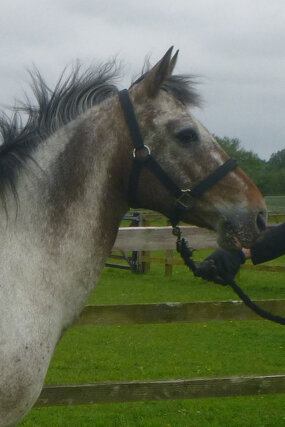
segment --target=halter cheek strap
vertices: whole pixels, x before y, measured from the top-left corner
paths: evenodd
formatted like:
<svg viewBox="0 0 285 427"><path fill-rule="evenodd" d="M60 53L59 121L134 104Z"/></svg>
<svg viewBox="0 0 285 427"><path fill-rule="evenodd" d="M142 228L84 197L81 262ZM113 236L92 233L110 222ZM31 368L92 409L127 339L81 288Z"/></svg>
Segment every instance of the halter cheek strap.
<svg viewBox="0 0 285 427"><path fill-rule="evenodd" d="M132 102L131 103L127 88L119 92L119 99L134 147L133 154L133 163L129 181L128 192L128 198L131 206L135 208L138 204L137 195L137 190L140 174L143 167L147 167L167 189L174 197L173 211L170 219L173 226L177 225L185 211L189 209L194 199L200 197L210 188L214 185L231 171L239 165L235 159L229 159L226 162L191 189L181 189L163 169L151 154L150 148L144 144L136 117Z"/></svg>

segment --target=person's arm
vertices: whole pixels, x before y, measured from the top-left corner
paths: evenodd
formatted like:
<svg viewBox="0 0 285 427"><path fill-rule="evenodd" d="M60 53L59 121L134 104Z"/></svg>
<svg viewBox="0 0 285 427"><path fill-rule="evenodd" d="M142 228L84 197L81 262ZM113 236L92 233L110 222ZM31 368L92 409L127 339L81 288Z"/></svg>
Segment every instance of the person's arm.
<svg viewBox="0 0 285 427"><path fill-rule="evenodd" d="M259 264L273 259L285 254L285 223L281 224L281 225L271 228L267 231L265 233L261 239L257 241L250 250L250 256L252 260L253 264Z"/></svg>

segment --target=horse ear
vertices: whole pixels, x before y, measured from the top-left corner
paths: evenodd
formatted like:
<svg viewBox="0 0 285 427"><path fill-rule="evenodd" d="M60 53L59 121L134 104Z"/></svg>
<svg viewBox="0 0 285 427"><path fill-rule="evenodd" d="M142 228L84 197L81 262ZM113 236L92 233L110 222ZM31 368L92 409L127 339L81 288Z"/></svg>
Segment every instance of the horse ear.
<svg viewBox="0 0 285 427"><path fill-rule="evenodd" d="M142 81L142 85L147 95L151 97L155 97L166 78L170 76L172 73L176 63L178 54L178 50L175 54L171 60L171 56L173 49L173 45L166 53L160 61L147 73L145 77Z"/></svg>
<svg viewBox="0 0 285 427"><path fill-rule="evenodd" d="M179 50L177 50L175 54L171 60L169 66L169 71L168 75L171 75L172 74L177 62L177 61Z"/></svg>

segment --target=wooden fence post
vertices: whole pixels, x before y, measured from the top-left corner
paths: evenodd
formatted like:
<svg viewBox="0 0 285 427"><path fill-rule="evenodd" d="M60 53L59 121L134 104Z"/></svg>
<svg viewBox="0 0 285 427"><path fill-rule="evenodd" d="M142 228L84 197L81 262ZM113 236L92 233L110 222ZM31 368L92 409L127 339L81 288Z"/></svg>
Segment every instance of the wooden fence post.
<svg viewBox="0 0 285 427"><path fill-rule="evenodd" d="M171 276L173 271L173 265L174 251L172 250L166 250L165 259L165 276Z"/></svg>
<svg viewBox="0 0 285 427"><path fill-rule="evenodd" d="M148 261L142 261L141 266L141 272L145 274L150 272L150 262ZM141 215L141 226L146 227L150 226L150 221ZM141 253L141 257L142 259L145 257L150 257L150 252L148 251L142 251Z"/></svg>

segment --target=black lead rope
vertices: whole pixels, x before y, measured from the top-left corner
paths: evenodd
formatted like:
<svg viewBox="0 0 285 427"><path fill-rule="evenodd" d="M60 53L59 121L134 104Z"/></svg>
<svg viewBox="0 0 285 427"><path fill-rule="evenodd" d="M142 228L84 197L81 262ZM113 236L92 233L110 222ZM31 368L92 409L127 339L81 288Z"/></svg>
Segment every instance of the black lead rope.
<svg viewBox="0 0 285 427"><path fill-rule="evenodd" d="M241 299L245 304L257 314L263 318L280 324L285 325L285 318L281 316L275 315L270 312L263 309L255 304L243 291L234 280L227 283L233 290ZM178 252L181 256L186 266L192 271L195 276L197 276L197 267L195 263L192 258L194 249L190 247L186 239L181 237L181 231L179 227L173 228L173 233L177 238L176 247Z"/></svg>

